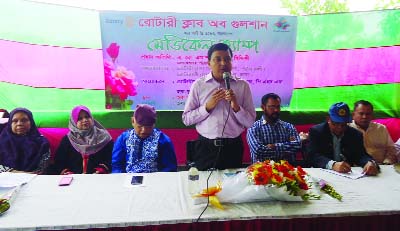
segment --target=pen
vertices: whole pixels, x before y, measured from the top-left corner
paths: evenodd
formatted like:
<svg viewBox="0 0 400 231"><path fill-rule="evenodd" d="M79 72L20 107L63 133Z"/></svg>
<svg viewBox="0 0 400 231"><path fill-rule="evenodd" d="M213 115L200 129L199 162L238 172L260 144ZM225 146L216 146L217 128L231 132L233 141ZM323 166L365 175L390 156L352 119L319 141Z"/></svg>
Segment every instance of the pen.
<svg viewBox="0 0 400 231"><path fill-rule="evenodd" d="M347 158L341 153L339 154L341 159L342 159L343 162L347 162ZM352 171L350 166L350 171L348 172L352 172Z"/></svg>

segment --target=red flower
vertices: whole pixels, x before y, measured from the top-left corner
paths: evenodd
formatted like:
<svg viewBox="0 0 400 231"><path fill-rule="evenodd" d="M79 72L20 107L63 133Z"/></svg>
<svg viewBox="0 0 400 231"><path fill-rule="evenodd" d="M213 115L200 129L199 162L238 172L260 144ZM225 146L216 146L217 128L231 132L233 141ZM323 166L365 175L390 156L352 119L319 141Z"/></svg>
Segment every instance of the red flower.
<svg viewBox="0 0 400 231"><path fill-rule="evenodd" d="M302 176L306 175L306 173L302 168L301 166L297 166L297 172Z"/></svg>
<svg viewBox="0 0 400 231"><path fill-rule="evenodd" d="M281 161L282 166L283 166L289 171L293 171L294 169L294 168L291 164L290 165L288 161L284 160Z"/></svg>
<svg viewBox="0 0 400 231"><path fill-rule="evenodd" d="M304 183L306 182L301 182L300 184L299 182L299 187L304 190L308 190L309 189L308 184Z"/></svg>
<svg viewBox="0 0 400 231"><path fill-rule="evenodd" d="M107 49L106 50L108 54L112 59L112 60L114 63L116 58L117 58L119 54L119 49L121 47L116 44L118 43L111 43Z"/></svg>
<svg viewBox="0 0 400 231"><path fill-rule="evenodd" d="M247 168L248 177L253 184L258 185L264 185L271 184L276 185L279 187L286 186L289 193L295 195L301 194L300 190L308 190L309 188L307 183L304 177L307 173L300 167L295 168L288 162L284 160L277 162L267 160L267 161L255 163Z"/></svg>
<svg viewBox="0 0 400 231"><path fill-rule="evenodd" d="M283 184L283 179L280 175L276 174L272 175L271 178L272 183L273 183L277 185L281 184L282 182Z"/></svg>
<svg viewBox="0 0 400 231"><path fill-rule="evenodd" d="M258 175L254 176L254 180L256 185L263 185L267 184L269 180L266 174L256 174Z"/></svg>
<svg viewBox="0 0 400 231"><path fill-rule="evenodd" d="M292 181L295 180L295 177L288 172L284 172L283 175L285 178Z"/></svg>

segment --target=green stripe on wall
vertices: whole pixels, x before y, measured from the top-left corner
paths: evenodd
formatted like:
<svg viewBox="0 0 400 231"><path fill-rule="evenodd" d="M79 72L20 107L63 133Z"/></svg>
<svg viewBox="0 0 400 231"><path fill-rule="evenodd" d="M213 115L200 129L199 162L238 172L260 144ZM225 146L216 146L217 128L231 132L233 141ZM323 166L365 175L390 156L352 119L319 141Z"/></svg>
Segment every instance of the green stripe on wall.
<svg viewBox="0 0 400 231"><path fill-rule="evenodd" d="M68 47L101 49L101 37L99 21L99 15L98 11L56 5L16 0L2 0L0 3L0 39L35 44Z"/></svg>
<svg viewBox="0 0 400 231"><path fill-rule="evenodd" d="M344 49L359 48L400 45L400 9L397 10L390 10L346 13L303 16L298 17L297 51L316 50L323 50Z"/></svg>
<svg viewBox="0 0 400 231"><path fill-rule="evenodd" d="M290 105L290 111L295 113L297 112L314 113L327 111L332 104L341 101L347 103L352 109L354 102L362 99L370 101L374 106L375 115L378 117L400 117L400 97L399 99L400 91L400 83L395 83L393 84L381 84L369 85L347 86L342 86L318 88L314 88L296 89L293 93Z"/></svg>
<svg viewBox="0 0 400 231"><path fill-rule="evenodd" d="M93 117L101 123L104 127L109 128L131 128L131 118L133 114L133 111L120 111L108 110L98 111L92 110ZM38 111L34 112L35 121L39 127L67 127L70 114L70 110L68 111L58 111L52 112ZM161 128L186 128L181 119L182 111L158 111L157 113L158 117L157 118L156 127Z"/></svg>
<svg viewBox="0 0 400 231"><path fill-rule="evenodd" d="M104 90L87 90L67 89L45 88L34 88L4 83L0 83L0 102L1 108L11 109L21 106L31 109L34 113L35 119L39 127L66 127L68 122L70 110L75 106L81 104L88 106L92 111L96 119L102 122L105 127L110 128L126 128L131 126L130 119L132 115L132 111L116 111L104 109ZM351 108L354 102L360 99L370 100L374 105L376 118L396 117L400 119L400 83L396 84L384 84L334 87L317 88L295 89L292 96L291 105L288 109L284 109L281 113L281 119L297 124L302 124L317 123L323 120L330 105L337 102L343 101L349 104ZM161 128L185 128L181 120L182 111L158 111L158 117L157 126ZM42 110L44 104L48 105L49 110ZM258 117L262 114L258 111Z"/></svg>
<svg viewBox="0 0 400 231"><path fill-rule="evenodd" d="M105 95L104 90L67 89L49 88L36 88L18 85L2 82L0 82L0 107L8 109L24 106L34 111L40 111L45 108L51 111L61 111L70 110L75 106L79 104L84 104L91 108L96 109L104 110L105 106Z"/></svg>

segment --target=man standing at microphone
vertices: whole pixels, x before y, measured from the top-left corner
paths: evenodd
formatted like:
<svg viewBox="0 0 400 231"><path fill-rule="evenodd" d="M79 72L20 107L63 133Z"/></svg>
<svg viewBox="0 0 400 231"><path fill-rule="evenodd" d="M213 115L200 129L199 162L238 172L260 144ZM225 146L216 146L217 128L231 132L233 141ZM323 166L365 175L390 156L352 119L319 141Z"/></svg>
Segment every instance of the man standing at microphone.
<svg viewBox="0 0 400 231"><path fill-rule="evenodd" d="M236 168L242 167L243 147L243 142L241 136L242 132L253 124L256 117L256 113L252 98L252 94L248 82L237 77L231 76L232 64L232 51L229 46L223 43L217 43L210 47L208 51L208 65L212 71L208 75L200 77L192 84L188 98L186 101L182 117L183 123L187 126L196 125L196 129L199 134L198 141L195 143L194 152L189 154L191 159L199 170L206 170L214 167L219 169Z"/></svg>

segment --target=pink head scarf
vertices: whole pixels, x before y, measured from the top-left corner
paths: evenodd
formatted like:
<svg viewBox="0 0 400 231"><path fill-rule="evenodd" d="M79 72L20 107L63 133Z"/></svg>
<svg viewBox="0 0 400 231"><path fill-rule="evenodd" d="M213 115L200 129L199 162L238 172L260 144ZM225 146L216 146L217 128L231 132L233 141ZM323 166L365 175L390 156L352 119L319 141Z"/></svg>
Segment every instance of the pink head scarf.
<svg viewBox="0 0 400 231"><path fill-rule="evenodd" d="M73 108L71 113L71 117L69 121L69 126L70 131L67 135L72 145L77 151L83 155L89 155L94 154L101 150L105 146L112 140L112 138L108 131L98 122L93 118L91 112L86 106L80 105ZM79 115L82 110L88 113L88 114L93 120L93 126L87 130L81 130L77 127L77 123Z"/></svg>

